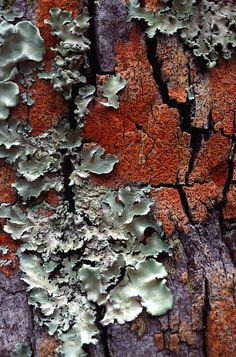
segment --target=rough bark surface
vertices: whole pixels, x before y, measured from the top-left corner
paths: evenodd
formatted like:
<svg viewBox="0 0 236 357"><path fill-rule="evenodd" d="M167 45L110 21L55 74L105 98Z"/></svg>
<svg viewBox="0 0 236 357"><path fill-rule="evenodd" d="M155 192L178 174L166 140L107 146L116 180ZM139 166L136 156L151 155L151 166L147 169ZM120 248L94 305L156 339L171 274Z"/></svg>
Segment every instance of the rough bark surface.
<svg viewBox="0 0 236 357"><path fill-rule="evenodd" d="M155 217L162 221L166 235L175 242L174 256L163 261L169 273L168 284L174 296L174 305L171 311L160 318L153 318L144 313L135 322L122 325L114 325L102 330L100 345L88 347L89 356L140 357L148 356L231 357L236 355L235 265L236 259L236 180L235 157L235 114L236 60L220 61L214 69L206 70L183 45L177 34L169 38L158 34L155 40L146 39L141 25L127 23L125 1L119 0L100 0L99 6L94 0L88 0L88 8L93 19L90 32L91 48L90 54L91 78L98 90L107 74L117 72L129 82L120 96L120 106L118 110L103 106L98 101L91 106L83 134L87 140L101 144L107 151L119 156L119 163L112 174L104 178L93 177L93 182L111 187L120 187L128 184L143 185L152 184L152 197L156 200ZM36 357L57 356L55 349L58 342L41 329L34 327L32 311L28 304L24 285L20 279L15 251L19 245L1 231L0 242L10 247L7 257L12 262L10 266L1 268L0 283L0 357L9 357L17 341L30 343ZM60 95L54 92L49 82L37 79L31 89L36 104L29 109L23 104L12 110L10 114L30 123L33 129L33 135L37 135L56 125L62 116L69 115L71 103L66 103ZM43 23L43 19L48 17L48 11L53 5L78 13L87 1L41 0L28 5L26 0L16 0L16 4L25 11L25 18L33 20L39 27L47 48L45 65L49 67L54 54L50 49L55 42L48 26ZM15 177L13 169L1 159L0 188L0 201L12 203L18 199L12 187ZM144 1L146 8L156 8L157 1ZM51 191L47 196L48 201L56 204L56 195ZM188 100L188 91L191 86L195 96L193 100Z"/></svg>

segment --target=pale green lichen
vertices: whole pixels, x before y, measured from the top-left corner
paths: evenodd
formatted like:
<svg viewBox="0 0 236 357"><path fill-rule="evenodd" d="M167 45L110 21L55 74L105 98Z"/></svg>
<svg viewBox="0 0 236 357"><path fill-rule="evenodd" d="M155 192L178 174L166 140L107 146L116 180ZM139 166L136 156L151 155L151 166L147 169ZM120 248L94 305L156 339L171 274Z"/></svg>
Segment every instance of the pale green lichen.
<svg viewBox="0 0 236 357"><path fill-rule="evenodd" d="M15 77L18 72L17 66L23 61L27 61L42 62L44 55L44 42L39 32L38 28L28 21L22 21L14 25L9 23L5 21L0 22L0 31L1 39L0 56L1 60L0 65L0 81L3 82L9 81L15 78ZM17 40L17 46L15 45Z"/></svg>
<svg viewBox="0 0 236 357"><path fill-rule="evenodd" d="M2 122L0 125L0 158L5 158L10 164L14 163L18 174L21 175L13 185L24 201L32 197L38 197L43 191L47 191L53 188L58 191L62 191L62 180L57 177L49 177L48 174L53 174L60 171L64 157L71 155L75 157L74 162L75 169L79 176L88 176L90 172L98 174L105 174L111 172L114 166L118 161L117 157L113 155L108 155L104 156L104 149L97 146L90 149L83 148L80 129L70 130L68 123L62 122L57 128L49 130L40 136L32 137L28 128L25 129L19 122L13 122L9 123Z"/></svg>
<svg viewBox="0 0 236 357"><path fill-rule="evenodd" d="M0 245L0 254L5 255L8 253L9 249L8 247L4 245Z"/></svg>
<svg viewBox="0 0 236 357"><path fill-rule="evenodd" d="M74 104L75 102L76 108L74 112L75 116L75 117L79 126L82 127L83 125L82 119L88 114L88 106L92 100L93 100L95 91L95 87L91 85L87 85L79 89L79 92L75 99Z"/></svg>
<svg viewBox="0 0 236 357"><path fill-rule="evenodd" d="M106 99L106 101L100 101L100 103L106 106L110 106L116 109L120 108L119 107L118 97L117 93L122 90L125 86L127 82L124 78L123 80L118 74L116 75L112 75L109 77L107 79L104 83L102 87L102 91L103 95Z"/></svg>
<svg viewBox="0 0 236 357"><path fill-rule="evenodd" d="M50 79L55 90L63 94L65 99L70 99L72 94L72 85L81 83L86 84L86 78L80 72L78 67L85 61L86 53L89 49L90 42L85 35L89 26L89 17L87 8L85 6L83 14L78 15L74 20L72 17L72 13L58 8L53 8L50 10L51 18L44 21L52 27L52 34L56 36L60 39L60 43L53 49L56 53L53 66L50 73L44 73L40 75L41 78Z"/></svg>
<svg viewBox="0 0 236 357"><path fill-rule="evenodd" d="M18 121L0 122L0 156L15 166L18 180L13 184L23 202L23 208L17 205L1 204L0 218L8 219L3 229L15 239L22 242L18 252L23 279L26 283L30 304L41 313L39 323L46 326L50 335L57 333L63 344L58 349L58 353L67 357L85 356L83 345L97 342L99 335L97 324L107 325L115 321L122 323L135 319L144 308L152 315L161 315L171 308L173 301L172 295L166 284L167 273L162 263L157 261L160 253L171 255L172 243L164 240L160 224L152 216L153 201L149 198L149 188L142 189L126 187L117 191L94 185L87 178L90 172L97 175L110 173L119 159L112 154L104 155L104 149L92 143L88 144L84 143L81 134L84 117L88 111L87 107L93 98L95 87L87 85L85 77L84 84L79 91L76 101L77 108L75 114L78 124L76 129L70 129L66 121L61 121L57 128L51 129L37 137L31 135L31 127L22 125ZM80 64L89 43L85 36L85 32L88 26L88 16L86 12L73 20L69 12L53 9L49 21L54 33L62 40L57 48L56 66L49 76L55 89L60 91L66 99L70 98L74 78L79 74ZM73 169L69 180L74 194L75 211L69 211L69 203L61 197L58 206L54 208L44 201L41 192L54 188L63 192L63 164L66 156L70 160ZM116 108L118 104L117 92L125 85L116 75L113 95L109 92L111 87L104 91L110 105ZM27 353L19 346L19 353Z"/></svg>
<svg viewBox="0 0 236 357"><path fill-rule="evenodd" d="M12 235L13 239L21 239L22 245L19 254L21 270L24 272L23 279L27 284L27 289L30 295L29 303L42 312L41 323L47 326L50 334L57 332L63 343L60 352L66 356L74 355L83 356L82 345L92 343L96 343L99 332L95 323L98 318L96 311L96 305L107 308L100 321L104 326L115 321L122 323L132 320L137 317L144 307L151 314L156 316L164 313L172 307L172 296L165 283L167 273L163 265L155 260L162 251L170 254L171 244L162 240L162 233L159 224L153 220L150 213L151 205L150 199L146 197L147 191L128 188L117 192L109 193L103 198L104 206L101 208L101 193L106 191L86 181L79 186L74 187L76 197L80 195L80 202L76 207L76 213L68 212L66 205L59 206L50 217L43 217L38 211L38 207L28 209L26 213L16 206L2 205L0 217L9 218L3 229ZM129 219L124 219L122 224L112 225L107 220L109 208L113 214L112 205L107 208L107 195L116 197L119 203L119 194L125 195L127 201L131 202ZM129 227L134 221L139 234L135 235ZM90 194L87 198L82 192L89 189ZM45 202L40 208L51 208ZM138 219L145 216L145 225ZM87 206L82 204L82 198L86 201ZM120 214L126 216L125 208ZM85 217L93 223L91 226ZM151 227L153 232L147 232ZM138 204L138 210L134 207ZM95 221L91 220L96 217Z"/></svg>
<svg viewBox="0 0 236 357"><path fill-rule="evenodd" d="M0 120L5 120L9 115L9 109L17 105L18 101L19 88L17 84L13 82L19 71L23 73L28 67L33 68L35 64L43 60L44 54L44 42L39 32L38 28L28 21L21 21L15 24L12 24L8 21L13 21L17 18L21 18L23 13L13 8L9 9L0 11L0 35L1 39L0 54L1 61L0 62ZM31 64L26 64L28 60Z"/></svg>
<svg viewBox="0 0 236 357"><path fill-rule="evenodd" d="M15 107L16 106L18 102L18 98L19 90L18 85L13 82L8 81L10 82L0 82L0 120L2 120L6 119L9 115L9 108Z"/></svg>
<svg viewBox="0 0 236 357"><path fill-rule="evenodd" d="M86 148L83 148L79 156L80 160L79 164L74 164L75 169L74 174L78 174L81 178L85 178L89 176L89 173L100 174L105 174L110 173L113 169L115 164L118 163L118 159L116 156L109 154L105 156L104 157L105 150L102 148L98 146L94 146L94 147L89 149L85 147Z"/></svg>
<svg viewBox="0 0 236 357"><path fill-rule="evenodd" d="M16 8L11 6L9 9L3 10L0 11L0 18L5 20L9 22L11 22L15 21L15 20L23 17L23 12Z"/></svg>
<svg viewBox="0 0 236 357"><path fill-rule="evenodd" d="M158 32L170 35L178 32L185 43L192 49L195 56L203 58L209 67L214 66L221 52L226 60L233 55L236 44L236 10L234 5L234 1L222 1L202 0L198 1L194 0L173 0L169 1L165 0L160 1L160 7L158 11L148 11L140 5L139 0L130 0L129 11L129 19L136 19L143 20L147 23L148 27L146 32L149 37L153 37Z"/></svg>
<svg viewBox="0 0 236 357"><path fill-rule="evenodd" d="M14 349L11 353L10 357L32 357L32 351L30 345L29 345L25 343L17 342Z"/></svg>
<svg viewBox="0 0 236 357"><path fill-rule="evenodd" d="M7 259L0 259L0 267L4 267L11 266L13 262L11 261L13 260Z"/></svg>

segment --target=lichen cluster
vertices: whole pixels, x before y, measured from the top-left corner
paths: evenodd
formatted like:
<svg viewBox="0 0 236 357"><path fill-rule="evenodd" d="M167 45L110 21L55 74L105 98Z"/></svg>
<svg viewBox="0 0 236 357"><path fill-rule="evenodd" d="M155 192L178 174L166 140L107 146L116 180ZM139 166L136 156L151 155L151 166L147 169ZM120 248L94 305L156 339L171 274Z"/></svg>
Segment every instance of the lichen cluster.
<svg viewBox="0 0 236 357"><path fill-rule="evenodd" d="M16 75L20 72L23 76L27 76L44 58L44 42L39 32L38 28L28 21L21 21L13 24L13 22L19 21L23 15L23 13L16 9L12 8L4 10L2 8L2 4L0 4L0 34L1 38L0 55L1 60L0 63L0 120L6 120L9 114L9 109L17 105L18 101L19 90L18 85L14 82ZM27 60L28 64L26 66L25 64Z"/></svg>
<svg viewBox="0 0 236 357"><path fill-rule="evenodd" d="M14 349L11 353L11 356L9 357L32 357L32 351L29 345L19 342L17 343L16 344Z"/></svg>
<svg viewBox="0 0 236 357"><path fill-rule="evenodd" d="M116 322L121 323L132 320L138 316L144 307L150 314L157 316L164 313L172 307L172 295L166 284L167 273L162 263L157 261L160 253L171 254L172 245L164 240L160 224L153 219L152 214L153 201L149 198L149 189L123 188L118 191L96 186L88 179L90 174L109 174L119 159L112 154L104 155L104 149L94 144L84 143L81 132L88 105L94 97L94 87L89 85L81 73L89 43L85 36L88 25L87 11L73 20L70 12L52 9L49 23L61 41L55 49L58 53L52 70L48 76L44 75L65 98L70 99L72 85L78 82L81 86L78 95L75 99L76 105L75 116L77 120L77 128L71 129L66 121L62 120L57 128L51 129L37 137L32 137L29 125L23 125L17 120L5 120L0 123L0 156L15 166L18 180L13 184L19 195L18 203L14 205L2 204L0 212L0 218L7 219L4 229L15 240L20 240L22 244L18 251L20 266L29 296L29 303L41 313L39 323L47 327L51 335L57 333L63 343L58 350L59 354L70 357L86 355L83 349L84 344L96 343L99 336L99 326ZM73 169L69 179L74 193L75 210L71 211L68 202L62 199L63 187L63 162L66 157L70 159ZM117 92L123 88L125 83L117 75L104 84L104 97L108 100L107 104L117 108L118 102ZM59 193L60 202L56 208L49 205L41 193L55 188ZM38 30L35 26L32 33L37 35L37 42L43 55L44 50ZM14 64L11 68L6 67L6 73L15 73L19 65ZM19 345L17 349L22 352L26 347ZM30 50L31 39L27 39L27 46ZM5 79L13 76L4 74ZM22 44L20 48L25 49L26 44ZM114 83L114 94L111 90ZM32 29L28 22L28 28Z"/></svg>
<svg viewBox="0 0 236 357"><path fill-rule="evenodd" d="M98 307L106 307L100 323L106 325L115 322L122 323L133 320L139 315L144 307L151 315L161 315L170 309L172 305L172 295L166 285L166 279L167 273L163 265L156 260L161 252L171 253L171 244L162 240L162 234L159 224L154 221L150 213L152 201L146 197L147 191L127 188L114 192L109 192L104 195L106 189L102 187L97 187L88 181L83 182L75 187L75 193L81 197L76 204L76 213L69 212L66 202L59 205L52 215L42 216L42 209L46 212L53 209L45 202L28 209L26 213L16 206L2 205L0 216L8 219L7 223L4 228L14 239L20 239L22 244L19 254L21 271L24 272L23 279L27 284L27 289L29 293L29 303L42 312L41 323L47 326L50 334L57 333L63 342L59 352L66 356L84 356L82 345L92 343L96 343L99 332L95 322L98 318L97 311ZM83 195L89 191L89 196Z"/></svg>
<svg viewBox="0 0 236 357"><path fill-rule="evenodd" d="M50 79L54 89L62 94L66 100L71 99L72 91L72 85L86 83L86 77L80 73L80 66L85 64L84 58L85 60L86 52L89 50L90 42L86 36L89 25L89 20L88 11L85 6L83 13L72 19L72 13L68 11L63 11L58 8L53 8L50 10L51 18L44 21L51 26L53 35L57 37L60 41L58 45L53 49L56 53L51 72L47 73L41 74L40 78Z"/></svg>
<svg viewBox="0 0 236 357"><path fill-rule="evenodd" d="M158 32L170 35L178 32L185 43L192 49L195 56L203 58L209 67L213 67L222 52L224 59L229 59L232 55L236 46L236 10L234 1L202 0L198 1L194 0L160 0L160 7L158 11L148 11L143 7L141 7L138 0L130 0L129 9L129 19L136 19L146 21L148 27L146 32L149 37L153 37Z"/></svg>

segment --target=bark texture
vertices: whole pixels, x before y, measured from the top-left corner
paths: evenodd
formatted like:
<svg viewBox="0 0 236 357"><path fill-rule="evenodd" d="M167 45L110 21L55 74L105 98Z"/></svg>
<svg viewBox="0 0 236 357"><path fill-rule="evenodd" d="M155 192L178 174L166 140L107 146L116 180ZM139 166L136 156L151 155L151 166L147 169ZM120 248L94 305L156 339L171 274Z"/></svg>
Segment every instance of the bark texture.
<svg viewBox="0 0 236 357"><path fill-rule="evenodd" d="M91 49L89 59L91 83L97 85L97 93L107 74L118 72L128 83L120 98L119 110L103 106L98 101L91 106L83 134L86 140L99 143L106 151L119 156L119 164L108 177L92 177L94 182L111 187L120 187L128 184L143 185L151 184L152 197L156 200L155 217L161 220L166 234L175 243L174 256L164 261L169 273L168 285L174 295L174 305L171 311L160 318L153 318L144 313L135 322L122 325L114 325L102 330L100 345L88 347L89 356L140 357L148 356L231 357L236 355L235 264L236 260L236 180L235 157L235 106L236 60L221 61L212 69L208 70L185 48L177 35L169 37L158 35L152 40L146 38L141 25L127 22L126 18L127 10L122 0L101 0L99 5L89 0L88 7L93 21L90 31ZM2 231L0 235L0 242L10 247L7 257L12 262L10 266L1 268L0 281L0 357L9 357L17 341L30 343L36 357L56 356L57 341L47 335L45 331L34 327L31 308L27 304L27 298L24 285L20 279L15 254L18 244ZM33 129L33 135L37 135L56 125L61 117L70 114L72 103L66 103L60 95L54 92L49 82L36 79L31 91L36 104L29 109L23 104L12 110L10 114L30 123ZM17 4L25 11L25 17L34 21L39 27L47 48L45 64L49 68L54 55L50 49L55 41L43 20L48 17L48 11L53 5L78 13L87 1L41 0L29 5L23 0L16 0ZM0 201L14 203L18 198L11 185L16 177L13 169L1 159L0 188ZM57 198L52 191L46 196L50 203L56 204ZM157 8L157 2L145 0L146 8ZM187 99L190 87L194 94L194 99Z"/></svg>

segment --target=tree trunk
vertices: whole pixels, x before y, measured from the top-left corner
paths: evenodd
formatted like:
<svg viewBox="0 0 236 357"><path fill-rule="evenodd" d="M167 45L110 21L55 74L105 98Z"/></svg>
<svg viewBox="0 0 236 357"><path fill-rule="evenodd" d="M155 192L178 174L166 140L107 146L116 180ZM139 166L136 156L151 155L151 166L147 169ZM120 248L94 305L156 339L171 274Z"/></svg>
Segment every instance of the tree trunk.
<svg viewBox="0 0 236 357"><path fill-rule="evenodd" d="M152 40L146 37L142 24L135 22L127 22L127 9L122 0L100 0L100 5L92 0L88 0L91 23L89 34L91 45L89 56L90 83L96 85L99 98L100 87L107 75L117 73L127 80L127 86L119 95L120 108L116 109L99 105L99 100L91 104L83 133L85 140L98 143L109 153L117 154L119 163L111 174L98 178L94 175L91 179L98 185L116 188L128 185L151 185L151 194L155 202L154 218L161 220L166 236L174 242L173 257L163 259L169 274L167 283L174 297L173 309L159 318L150 316L144 312L134 321L123 325L115 324L102 329L100 344L88 348L88 356L140 357L145 356L232 357L236 355L236 340L235 277L236 245L235 241L236 213L235 130L235 100L236 64L235 57L227 61L220 59L214 68L208 69L185 47L178 35L167 36L159 34ZM8 258L11 262L10 266L1 268L0 279L0 357L9 357L17 341L31 343L34 356L41 357L56 356L57 339L47 336L47 331L34 325L33 318L34 313L27 303L27 296L20 274L15 253L19 245L2 231L0 241L9 247ZM33 135L38 135L57 124L61 116L70 116L73 111L73 102L67 102L53 90L49 82L36 79L31 89L35 103L29 110L22 102L11 111L11 116L31 124ZM48 26L43 21L48 15L48 10L55 6L76 12L81 10L86 1L42 0L29 3L23 0L16 0L15 4L24 10L25 18L34 22L39 28L47 47L45 65L50 67L54 54L50 49L54 41ZM1 159L0 189L2 202L14 203L19 198L11 185L15 179L14 169ZM145 5L150 8L156 8L156 2L146 0ZM46 197L52 204L56 198L52 192ZM188 91L194 92L194 98L188 97Z"/></svg>

